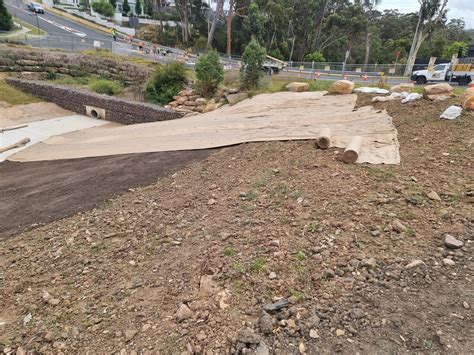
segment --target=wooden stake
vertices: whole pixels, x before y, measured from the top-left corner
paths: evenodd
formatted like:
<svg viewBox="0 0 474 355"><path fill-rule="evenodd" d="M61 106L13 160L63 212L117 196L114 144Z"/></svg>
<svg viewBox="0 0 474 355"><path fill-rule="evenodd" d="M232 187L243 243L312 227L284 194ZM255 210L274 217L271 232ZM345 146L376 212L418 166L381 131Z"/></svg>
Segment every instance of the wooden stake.
<svg viewBox="0 0 474 355"><path fill-rule="evenodd" d="M362 137L360 136L353 136L350 141L342 156L342 160L347 163L355 163L357 160L359 156L362 147L363 141Z"/></svg>
<svg viewBox="0 0 474 355"><path fill-rule="evenodd" d="M325 149L329 148L330 144L331 134L331 129L327 127L322 129L321 130L317 138L316 139L316 145L321 149Z"/></svg>
<svg viewBox="0 0 474 355"><path fill-rule="evenodd" d="M15 143L5 147L1 148L0 149L0 153L2 153L9 150L21 147L25 145L30 142L30 138L25 138Z"/></svg>
<svg viewBox="0 0 474 355"><path fill-rule="evenodd" d="M0 128L0 133L2 133L6 131L9 131L18 129L28 127L28 125L27 124L23 124L21 125L13 126L2 128Z"/></svg>

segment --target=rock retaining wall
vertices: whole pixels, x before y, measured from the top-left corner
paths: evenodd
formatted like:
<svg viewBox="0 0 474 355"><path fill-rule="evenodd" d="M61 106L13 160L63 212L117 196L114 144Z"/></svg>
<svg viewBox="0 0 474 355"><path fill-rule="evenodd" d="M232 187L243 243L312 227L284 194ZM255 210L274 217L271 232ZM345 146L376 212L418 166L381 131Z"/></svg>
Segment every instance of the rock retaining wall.
<svg viewBox="0 0 474 355"><path fill-rule="evenodd" d="M26 48L6 46L0 46L0 71L7 72L24 72L47 73L54 73L65 74L73 76L83 76L89 74L94 74L117 80L122 80L128 83L134 83L141 84L146 81L152 75L153 71L151 68L113 59L76 53L71 53L52 50L44 50L26 47Z"/></svg>
<svg viewBox="0 0 474 355"><path fill-rule="evenodd" d="M90 106L105 110L105 119L123 124L131 124L160 121L175 119L182 117L183 114L170 109L166 109L156 105L130 101L105 95L98 94L40 81L33 81L14 78L6 78L7 83L23 91L38 97L46 101L52 102L66 109L82 114L86 114L86 106Z"/></svg>

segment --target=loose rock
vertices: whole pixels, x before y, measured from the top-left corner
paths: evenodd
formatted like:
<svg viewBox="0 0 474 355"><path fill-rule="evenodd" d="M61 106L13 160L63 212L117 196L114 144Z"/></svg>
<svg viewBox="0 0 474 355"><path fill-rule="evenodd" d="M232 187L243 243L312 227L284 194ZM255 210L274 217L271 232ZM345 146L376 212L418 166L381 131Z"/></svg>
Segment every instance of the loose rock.
<svg viewBox="0 0 474 355"><path fill-rule="evenodd" d="M452 236L453 235L446 234L444 240L444 242L447 248L454 249L458 249L463 247L464 243L461 241Z"/></svg>
<svg viewBox="0 0 474 355"><path fill-rule="evenodd" d="M176 320L177 318L178 322L181 322L192 317L193 315L193 313L186 304L182 304L179 308L176 313Z"/></svg>
<svg viewBox="0 0 474 355"><path fill-rule="evenodd" d="M406 269L411 269L421 265L426 266L426 264L421 260L415 260L405 266Z"/></svg>
<svg viewBox="0 0 474 355"><path fill-rule="evenodd" d="M256 344L260 343L260 339L258 335L251 329L247 327L248 328L243 329L238 333L237 337L237 341L246 344Z"/></svg>

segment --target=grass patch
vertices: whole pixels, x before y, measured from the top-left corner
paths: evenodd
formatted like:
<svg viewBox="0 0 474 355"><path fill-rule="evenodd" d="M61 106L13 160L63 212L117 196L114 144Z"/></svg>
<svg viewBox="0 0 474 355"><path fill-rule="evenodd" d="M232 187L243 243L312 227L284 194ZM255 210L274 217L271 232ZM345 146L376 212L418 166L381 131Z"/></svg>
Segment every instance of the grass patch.
<svg viewBox="0 0 474 355"><path fill-rule="evenodd" d="M384 169L372 167L367 167L367 170L369 174L373 175L381 182L385 182L392 181L395 177L395 175L393 171L389 170L386 168Z"/></svg>
<svg viewBox="0 0 474 355"><path fill-rule="evenodd" d="M231 247L225 247L223 252L225 256L227 256L231 257L235 255L236 253L236 252L235 248Z"/></svg>
<svg viewBox="0 0 474 355"><path fill-rule="evenodd" d="M307 229L309 232L314 233L318 230L320 226L318 222L312 222L308 225Z"/></svg>
<svg viewBox="0 0 474 355"><path fill-rule="evenodd" d="M88 85L91 91L101 94L105 94L111 96L116 95L122 92L123 88L119 83L112 81L104 79L97 79L92 81L88 84Z"/></svg>
<svg viewBox="0 0 474 355"><path fill-rule="evenodd" d="M85 50L80 52L83 54L103 58L110 59L121 62L130 62L139 65L149 67L155 67L156 63L140 58L117 55L107 50L101 49L94 50Z"/></svg>
<svg viewBox="0 0 474 355"><path fill-rule="evenodd" d="M6 102L7 104L12 105L28 104L30 103L39 102L40 100L34 97L24 93L7 84L4 80L0 78L0 101Z"/></svg>
<svg viewBox="0 0 474 355"><path fill-rule="evenodd" d="M266 262L265 259L261 258L257 258L252 262L250 266L250 270L254 273L259 273L265 270L266 266Z"/></svg>

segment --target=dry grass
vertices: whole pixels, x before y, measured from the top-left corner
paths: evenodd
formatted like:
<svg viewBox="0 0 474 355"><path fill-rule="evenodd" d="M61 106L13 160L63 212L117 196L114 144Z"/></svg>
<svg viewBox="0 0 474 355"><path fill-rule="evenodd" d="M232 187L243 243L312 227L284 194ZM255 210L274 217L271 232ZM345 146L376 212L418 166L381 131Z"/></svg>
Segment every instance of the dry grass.
<svg viewBox="0 0 474 355"><path fill-rule="evenodd" d="M4 80L4 75L0 74L0 102L5 102L10 105L15 105L26 104L41 101L34 97L24 93L18 90L7 84Z"/></svg>

